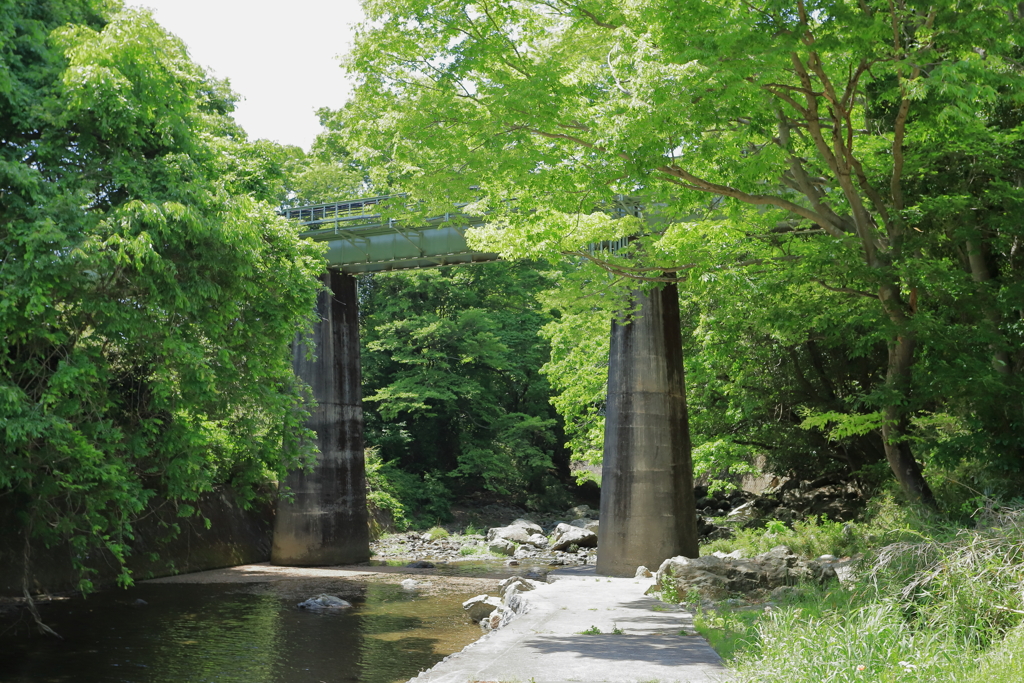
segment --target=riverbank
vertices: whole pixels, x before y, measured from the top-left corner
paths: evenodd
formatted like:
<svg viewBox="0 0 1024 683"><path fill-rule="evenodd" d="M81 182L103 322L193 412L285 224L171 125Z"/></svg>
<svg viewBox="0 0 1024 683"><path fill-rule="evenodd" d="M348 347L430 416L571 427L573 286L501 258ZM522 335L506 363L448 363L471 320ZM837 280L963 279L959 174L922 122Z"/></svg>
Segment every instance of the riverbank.
<svg viewBox="0 0 1024 683"><path fill-rule="evenodd" d="M609 578L596 575L592 566L555 570L548 575L548 582L520 595L526 604L524 611L506 625L481 637L478 641L417 676L409 683L463 683L467 681L532 681L536 683L558 683L580 681L631 683L638 681L684 681L698 683L726 680L728 673L715 651L694 631L691 613L676 605L669 605L647 594L654 582L649 578Z"/></svg>

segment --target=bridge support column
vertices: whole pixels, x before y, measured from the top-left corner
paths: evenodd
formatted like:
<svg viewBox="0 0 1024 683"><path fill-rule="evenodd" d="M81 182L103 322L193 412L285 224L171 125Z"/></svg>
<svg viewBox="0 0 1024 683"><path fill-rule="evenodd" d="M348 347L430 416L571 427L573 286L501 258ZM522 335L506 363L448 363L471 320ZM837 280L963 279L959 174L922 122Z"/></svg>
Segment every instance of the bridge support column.
<svg viewBox="0 0 1024 683"><path fill-rule="evenodd" d="M291 502L279 501L276 514L271 559L272 564L296 566L320 566L361 562L370 558L363 447L363 421L356 279L352 276L329 269L323 276L327 288L317 299L317 321L312 335L316 345L316 359L306 359L306 346L297 340L293 347L293 366L296 374L310 385L318 404L306 425L315 431L319 454L312 472L292 471L284 483L295 496Z"/></svg>
<svg viewBox="0 0 1024 683"><path fill-rule="evenodd" d="M600 512L600 540L597 562L597 573L612 576L633 576L639 564L655 569L663 559L679 555L698 557L695 503L685 389L677 287L672 284L646 294L633 293L641 309L629 323L612 322Z"/></svg>

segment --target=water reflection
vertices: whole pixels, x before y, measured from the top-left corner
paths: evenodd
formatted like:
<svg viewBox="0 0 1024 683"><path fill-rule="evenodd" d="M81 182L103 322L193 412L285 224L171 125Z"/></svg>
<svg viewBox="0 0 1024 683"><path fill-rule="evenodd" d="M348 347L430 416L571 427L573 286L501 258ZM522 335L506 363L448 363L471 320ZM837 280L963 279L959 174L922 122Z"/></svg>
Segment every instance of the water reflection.
<svg viewBox="0 0 1024 683"><path fill-rule="evenodd" d="M40 637L13 637L10 633L0 639L0 681L13 683L62 682L174 683L216 681L220 683L332 683L339 682L384 683L406 680L474 640L480 631L465 620L459 603L469 595L417 596L390 584L337 582L330 591L352 602L355 608L336 614L317 614L296 609L296 585L283 581L266 584L230 585L159 584L95 595L86 600L44 606L44 618L66 639L62 642Z"/></svg>

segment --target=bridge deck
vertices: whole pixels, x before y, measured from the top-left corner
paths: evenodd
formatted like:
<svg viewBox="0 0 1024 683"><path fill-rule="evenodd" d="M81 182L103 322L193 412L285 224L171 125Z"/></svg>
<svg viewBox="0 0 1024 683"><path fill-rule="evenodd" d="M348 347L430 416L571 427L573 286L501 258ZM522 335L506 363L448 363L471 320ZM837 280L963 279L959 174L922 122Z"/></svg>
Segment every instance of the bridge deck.
<svg viewBox="0 0 1024 683"><path fill-rule="evenodd" d="M481 219L456 212L429 218L417 226L384 217L382 210L384 204L390 200L401 199L401 195L375 197L284 209L280 213L287 218L297 220L305 228L300 236L328 243L327 262L347 273L375 272L481 262L498 260L498 254L472 250L464 237L466 228L484 224Z"/></svg>

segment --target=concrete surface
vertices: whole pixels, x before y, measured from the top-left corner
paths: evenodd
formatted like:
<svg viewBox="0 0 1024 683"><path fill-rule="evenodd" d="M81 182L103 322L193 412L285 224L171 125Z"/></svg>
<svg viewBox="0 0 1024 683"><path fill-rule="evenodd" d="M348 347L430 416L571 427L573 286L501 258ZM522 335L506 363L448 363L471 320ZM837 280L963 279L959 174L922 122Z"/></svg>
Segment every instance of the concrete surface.
<svg viewBox="0 0 1024 683"><path fill-rule="evenodd" d="M638 566L657 567L665 558L677 556L698 557L698 541L690 442L687 414L678 295L675 283L647 293L633 292L633 302L641 305L638 313L628 321L612 321L610 342L600 512L600 551L596 560L599 574L631 578Z"/></svg>
<svg viewBox="0 0 1024 683"><path fill-rule="evenodd" d="M360 355L357 283L353 276L330 270L322 275L325 287L318 296L315 324L311 335L316 347L316 358L309 358L300 334L292 345L294 373L310 385L316 404L305 426L315 431L318 453L312 471L298 469L287 474L285 483L293 498L278 500L270 559L274 565L301 566L327 566L363 562L370 558L368 518L366 500Z"/></svg>
<svg viewBox="0 0 1024 683"><path fill-rule="evenodd" d="M692 635L692 615L675 606L669 606L644 593L653 583L653 579L610 578L596 575L593 567L581 567L550 573L548 584L522 595L530 602L530 609L503 628L491 633L411 680L417 683L471 683L478 682L559 683L571 681L629 683L700 683L728 680L728 672L713 649L699 635ZM600 634L581 633L596 626Z"/></svg>

